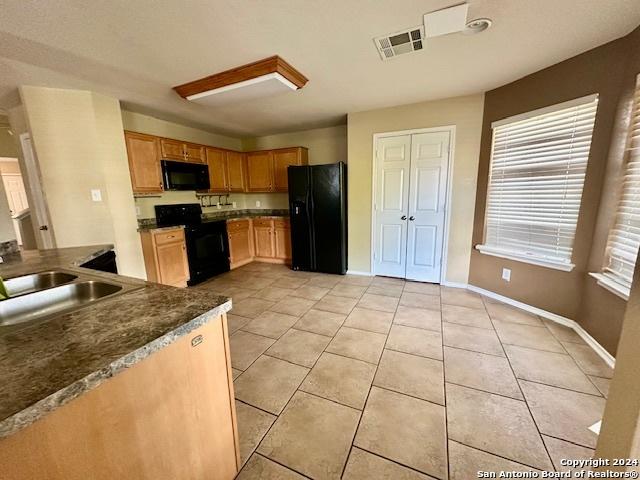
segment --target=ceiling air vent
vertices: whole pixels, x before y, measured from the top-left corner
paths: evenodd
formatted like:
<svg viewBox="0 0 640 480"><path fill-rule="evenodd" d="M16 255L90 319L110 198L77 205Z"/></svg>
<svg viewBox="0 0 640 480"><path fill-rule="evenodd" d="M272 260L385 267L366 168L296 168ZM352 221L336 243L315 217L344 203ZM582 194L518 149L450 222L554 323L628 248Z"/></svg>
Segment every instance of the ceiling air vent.
<svg viewBox="0 0 640 480"><path fill-rule="evenodd" d="M423 49L424 28L420 26L398 32L373 39L374 41L382 60L386 60L393 57Z"/></svg>

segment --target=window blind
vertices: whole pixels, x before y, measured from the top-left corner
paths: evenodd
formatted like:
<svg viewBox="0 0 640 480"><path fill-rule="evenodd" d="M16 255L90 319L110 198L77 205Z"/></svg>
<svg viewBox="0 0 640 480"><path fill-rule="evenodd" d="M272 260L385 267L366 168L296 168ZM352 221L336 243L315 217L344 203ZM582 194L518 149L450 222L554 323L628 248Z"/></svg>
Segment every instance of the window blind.
<svg viewBox="0 0 640 480"><path fill-rule="evenodd" d="M622 189L614 223L609 235L605 258L604 273L625 287L630 289L640 242L640 85L637 84L634 97L625 158L625 167L622 182Z"/></svg>
<svg viewBox="0 0 640 480"><path fill-rule="evenodd" d="M487 253L501 254L561 268L568 270L572 268L571 256L597 107L597 94L498 122L493 125L493 139L490 178L488 192L484 244L477 248Z"/></svg>

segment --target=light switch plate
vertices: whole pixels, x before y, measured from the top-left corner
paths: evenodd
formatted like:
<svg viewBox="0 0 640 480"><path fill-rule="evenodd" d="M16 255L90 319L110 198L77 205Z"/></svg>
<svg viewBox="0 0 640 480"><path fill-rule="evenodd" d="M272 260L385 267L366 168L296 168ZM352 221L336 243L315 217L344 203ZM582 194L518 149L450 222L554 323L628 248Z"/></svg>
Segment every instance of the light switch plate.
<svg viewBox="0 0 640 480"><path fill-rule="evenodd" d="M511 274L511 270L506 268L503 268L502 271L502 279L508 282L510 282Z"/></svg>
<svg viewBox="0 0 640 480"><path fill-rule="evenodd" d="M141 211L139 206L137 206L135 207L136 211L136 216L138 216L138 218L141 214Z"/></svg>
<svg viewBox="0 0 640 480"><path fill-rule="evenodd" d="M91 191L91 195L92 201L97 202L102 202L101 191L100 189L92 189Z"/></svg>
<svg viewBox="0 0 640 480"><path fill-rule="evenodd" d="M257 200L255 203L256 207L259 207L257 208L261 207L261 201Z"/></svg>

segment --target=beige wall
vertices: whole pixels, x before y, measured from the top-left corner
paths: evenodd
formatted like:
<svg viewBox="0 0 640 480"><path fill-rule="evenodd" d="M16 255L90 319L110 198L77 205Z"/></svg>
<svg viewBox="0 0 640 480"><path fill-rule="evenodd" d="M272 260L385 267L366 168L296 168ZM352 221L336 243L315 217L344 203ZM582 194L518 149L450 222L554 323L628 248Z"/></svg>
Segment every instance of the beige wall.
<svg viewBox="0 0 640 480"><path fill-rule="evenodd" d="M620 143L621 131L618 120L625 115L622 98L626 91L633 88L636 73L640 70L640 61L631 69L631 54L638 51L640 29L636 33L593 49L486 93L480 158L473 244L482 244L492 136L491 123L507 117L595 93L599 94L599 100L572 254L573 270L568 272L482 254L473 250L469 274L471 284L562 316L575 320L609 352L615 355L626 302L598 285L587 273L602 270L606 241L617 202L622 162ZM501 279L502 267L511 268L511 282L506 282Z"/></svg>
<svg viewBox="0 0 640 480"><path fill-rule="evenodd" d="M341 125L339 126L307 130L282 134L243 139L242 143L244 151L302 146L309 149L309 163L313 165L320 164L334 163L340 161L347 161L347 125Z"/></svg>
<svg viewBox="0 0 640 480"><path fill-rule="evenodd" d="M451 282L466 283L468 276L476 181L483 108L483 94L467 96L356 113L348 115L348 209L349 239L348 262L350 271L371 272L371 234L373 151L373 134L414 129L456 125L450 214L451 220L448 241L448 257L445 280Z"/></svg>
<svg viewBox="0 0 640 480"><path fill-rule="evenodd" d="M122 122L125 130L170 138L207 145L236 150L242 150L242 144L241 139L217 134L202 130L163 120L150 116L125 110L122 110Z"/></svg>
<svg viewBox="0 0 640 480"><path fill-rule="evenodd" d="M114 242L120 274L146 278L140 242L137 232L133 195L129 175L120 109L118 100L86 91L69 90L24 86L20 90L25 113L39 164L43 188L50 215L51 224L58 248ZM101 189L102 202L92 202L90 189Z"/></svg>

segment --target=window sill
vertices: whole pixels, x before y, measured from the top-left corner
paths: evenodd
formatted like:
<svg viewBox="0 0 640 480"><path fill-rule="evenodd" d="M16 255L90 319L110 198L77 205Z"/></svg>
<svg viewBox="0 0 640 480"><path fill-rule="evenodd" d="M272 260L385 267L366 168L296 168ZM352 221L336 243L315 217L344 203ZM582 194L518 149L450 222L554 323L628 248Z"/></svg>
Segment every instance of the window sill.
<svg viewBox="0 0 640 480"><path fill-rule="evenodd" d="M628 301L629 297L630 289L619 283L607 275L602 273L593 273L591 272L588 274L597 280L597 284L610 292L627 301Z"/></svg>
<svg viewBox="0 0 640 480"><path fill-rule="evenodd" d="M568 272L572 271L576 265L567 263L555 262L550 260L532 257L524 255L520 255L507 251L494 248L484 245L477 245L476 248L480 253L493 256L507 259L530 264Z"/></svg>

